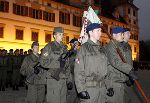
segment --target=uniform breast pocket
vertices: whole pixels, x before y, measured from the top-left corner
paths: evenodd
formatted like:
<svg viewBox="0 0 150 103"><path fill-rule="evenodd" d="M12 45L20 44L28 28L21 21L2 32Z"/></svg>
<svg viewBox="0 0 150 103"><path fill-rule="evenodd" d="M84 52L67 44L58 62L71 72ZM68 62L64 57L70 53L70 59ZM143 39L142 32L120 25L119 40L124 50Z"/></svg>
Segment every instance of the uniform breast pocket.
<svg viewBox="0 0 150 103"><path fill-rule="evenodd" d="M95 62L96 64L95 65L97 70L96 70L98 74L101 74L102 76L106 75L107 71L107 60L105 56L106 55L100 54L99 53L96 57Z"/></svg>
<svg viewBox="0 0 150 103"><path fill-rule="evenodd" d="M55 51L52 53L52 57L54 60L58 60L59 59L61 54L60 55L60 51Z"/></svg>
<svg viewBox="0 0 150 103"><path fill-rule="evenodd" d="M85 64L86 74L89 75L97 70L95 69L96 67L96 55L89 53L85 56Z"/></svg>

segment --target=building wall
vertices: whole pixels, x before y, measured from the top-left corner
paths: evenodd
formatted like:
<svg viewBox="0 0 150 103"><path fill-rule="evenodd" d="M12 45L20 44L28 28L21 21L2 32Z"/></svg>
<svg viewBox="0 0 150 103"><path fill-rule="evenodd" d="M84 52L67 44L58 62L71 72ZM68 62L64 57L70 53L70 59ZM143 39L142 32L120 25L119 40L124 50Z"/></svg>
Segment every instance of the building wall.
<svg viewBox="0 0 150 103"><path fill-rule="evenodd" d="M17 0L7 0L5 1L9 1L9 12L0 12L0 26L3 26L4 28L4 37L2 38L0 38L0 49L8 49L6 50L13 49L24 49L24 51L30 49L31 43L33 42L31 39L31 31L35 31L39 33L38 36L39 34L38 40L40 44L40 49L44 47L47 43L45 41L45 33L47 33L51 34L51 38L53 38L52 34L53 28L57 26L61 26L64 27L65 31L64 43L68 43L66 38L68 35L69 39L69 42L72 38L77 37L79 37L81 28L73 25L73 15L79 16L82 17L83 12L81 9L66 5L52 1L51 0L47 2L47 0L39 0L39 3L35 2L28 2L28 0L21 0L23 1ZM23 16L17 15L13 13L13 3L17 4L18 5L26 5L26 6L41 10L50 12L51 13L55 13L55 22L51 22L43 20L43 17L42 19L38 19L32 18L28 16ZM101 19L104 25L105 23L109 32L110 32L112 27L118 27L116 26L125 27L129 27L129 25L122 23L116 20L114 20L101 16L100 15L100 19ZM130 44L132 48L132 53L133 59L137 57L135 56L138 56L139 49L139 45L138 40L131 39L130 42ZM59 22L59 11L61 11L70 14L70 24L63 24ZM23 40L16 40L16 29L19 29L23 30ZM100 42L101 40L102 45L106 45L109 41L108 36L103 31L102 36ZM138 36L138 31L136 27L135 30L136 31ZM135 50L134 50L136 47L136 53Z"/></svg>
<svg viewBox="0 0 150 103"><path fill-rule="evenodd" d="M72 25L73 12L77 12L76 11L76 8L72 9L73 8L68 8L69 7L67 6L62 4L54 3L52 8L51 9L55 14L55 22L49 22L44 20L32 18L30 17L22 16L13 14L13 9L12 11L13 5L13 3L21 4L23 3L28 6L30 6L32 5L28 2L16 2L15 0L11 0L10 2L9 0L9 13L1 12L0 13L0 23L3 24L4 24L4 38L0 38L0 47L3 48L8 49L6 50L13 48L13 49L20 48L24 48L22 49L27 50L29 49L31 44L34 41L31 41L31 31L34 30L38 31L39 33L38 41L40 42L40 48L44 47L45 43L45 31L48 31L52 33L54 27L59 26L60 26L64 27L65 31L65 36L69 36L70 37L69 40L70 40L75 36L79 35L80 29L79 27L76 27ZM70 16L70 25L67 25L59 23L59 11L63 9L67 7L67 9L71 15ZM20 28L18 27L23 28L24 31L23 40L16 40L15 37L15 32L16 28ZM50 9L43 6L42 6L39 8L43 10ZM77 13L73 13L75 14ZM53 36L52 37L53 39Z"/></svg>

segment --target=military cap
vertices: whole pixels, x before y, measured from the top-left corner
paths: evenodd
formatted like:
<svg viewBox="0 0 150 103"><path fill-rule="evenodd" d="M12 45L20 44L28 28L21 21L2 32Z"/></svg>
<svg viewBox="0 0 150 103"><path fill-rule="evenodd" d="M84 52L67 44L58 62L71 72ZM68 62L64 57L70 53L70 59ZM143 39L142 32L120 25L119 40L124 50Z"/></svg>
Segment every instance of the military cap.
<svg viewBox="0 0 150 103"><path fill-rule="evenodd" d="M19 49L17 49L13 52L19 52Z"/></svg>
<svg viewBox="0 0 150 103"><path fill-rule="evenodd" d="M116 34L119 33L124 32L124 29L120 27L114 27L116 28L112 28L112 33Z"/></svg>
<svg viewBox="0 0 150 103"><path fill-rule="evenodd" d="M124 28L124 32L129 31L131 30L128 28Z"/></svg>
<svg viewBox="0 0 150 103"><path fill-rule="evenodd" d="M56 32L59 33L64 33L64 28L60 27L54 27L54 28L53 32L56 33Z"/></svg>
<svg viewBox="0 0 150 103"><path fill-rule="evenodd" d="M77 38L73 38L70 42L71 43L75 43L73 42L78 41L78 39Z"/></svg>
<svg viewBox="0 0 150 103"><path fill-rule="evenodd" d="M8 50L11 51L13 51L13 49Z"/></svg>
<svg viewBox="0 0 150 103"><path fill-rule="evenodd" d="M34 46L39 46L39 43L36 41L34 41L31 46L32 49Z"/></svg>
<svg viewBox="0 0 150 103"><path fill-rule="evenodd" d="M101 28L101 24L95 23L91 23L91 24L87 26L86 31L87 33L92 30L99 28Z"/></svg>

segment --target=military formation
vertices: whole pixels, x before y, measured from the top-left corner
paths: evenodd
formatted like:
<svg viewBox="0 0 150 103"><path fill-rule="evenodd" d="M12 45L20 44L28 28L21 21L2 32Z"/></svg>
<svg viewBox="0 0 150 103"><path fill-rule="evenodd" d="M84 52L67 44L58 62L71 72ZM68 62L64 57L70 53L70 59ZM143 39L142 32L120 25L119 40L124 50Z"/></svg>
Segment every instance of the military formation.
<svg viewBox="0 0 150 103"><path fill-rule="evenodd" d="M92 23L87 26L86 31L89 39L83 44L79 48L79 43L77 38L73 38L70 42L71 49L69 51L66 45L62 43L64 32L64 28L60 27L55 27L53 31L53 35L54 41L48 43L42 50L41 54L39 54L39 42L33 42L31 46L31 51L26 57L20 54L18 50L15 51L15 56L11 50L8 58L5 51L1 51L0 60L0 89L4 90L7 79L12 80L12 84L14 89L18 89L20 75L19 72L25 77L25 83L28 87L26 99L26 103L134 103L130 97L129 91L132 91L131 87L134 85L134 80L139 79L134 71L132 59L132 53L130 45L128 43L130 36L130 29L126 28L117 27L113 28L111 33L113 39L105 46L101 46L100 40L102 33L102 25L97 23ZM116 45L119 50L122 56L126 62L122 60L115 47ZM9 78L10 74L11 74L13 78ZM5 77L8 75L8 78Z"/></svg>
<svg viewBox="0 0 150 103"><path fill-rule="evenodd" d="M28 54L24 54L23 56L23 49L16 49L14 52L13 49L10 49L8 53L7 50L3 49L0 49L0 91L4 91L7 89L5 88L12 87L13 90L19 90L19 87L26 85L24 83L24 78L20 73L21 64L22 64L24 57Z"/></svg>

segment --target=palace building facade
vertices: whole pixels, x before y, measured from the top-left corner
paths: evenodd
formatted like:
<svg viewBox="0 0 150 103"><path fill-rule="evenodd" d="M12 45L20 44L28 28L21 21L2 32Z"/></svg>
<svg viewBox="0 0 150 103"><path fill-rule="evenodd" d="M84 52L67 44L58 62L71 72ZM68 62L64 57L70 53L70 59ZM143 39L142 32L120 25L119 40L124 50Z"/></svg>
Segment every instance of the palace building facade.
<svg viewBox="0 0 150 103"><path fill-rule="evenodd" d="M54 27L59 26L60 26L64 27L65 31L63 42L67 45L69 45L69 41L74 37L78 38L79 37L82 25L82 18L83 12L87 6L88 5L86 1L87 0L0 0L0 49L7 49L5 50L14 49L24 49L24 51L30 49L31 43L34 41L39 41L40 45L40 49L44 47L49 41L53 41L53 37L52 33ZM106 0L90 0L90 3L94 10L98 10L99 14L100 14L99 18L102 20L103 24L108 31L109 32L111 32L111 28L114 27L120 26L121 27L127 27L131 29L131 38L129 42L131 46L132 50L133 61L134 60L138 60L139 54L139 39L138 14L138 8L133 4L133 0L119 0L123 2L119 2L118 4L117 0L111 5L109 5L113 3L109 2L103 2ZM105 32L104 33L103 31L101 41L102 45L108 44L109 40ZM107 12L110 11L112 12Z"/></svg>

